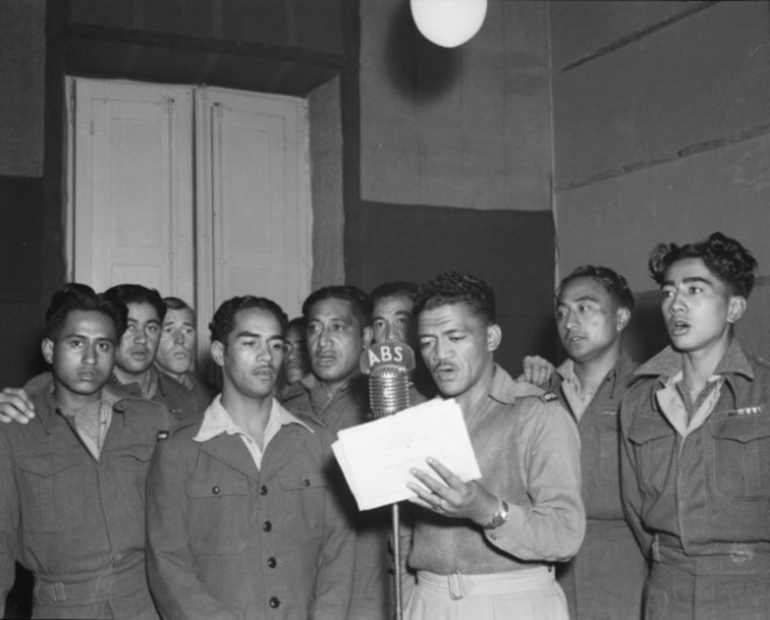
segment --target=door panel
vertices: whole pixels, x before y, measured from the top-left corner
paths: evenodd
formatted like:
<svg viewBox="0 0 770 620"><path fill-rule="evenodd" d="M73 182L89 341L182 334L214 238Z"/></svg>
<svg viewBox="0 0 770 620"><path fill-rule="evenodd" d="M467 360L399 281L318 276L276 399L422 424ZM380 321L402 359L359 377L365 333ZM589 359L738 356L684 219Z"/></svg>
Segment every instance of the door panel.
<svg viewBox="0 0 770 620"><path fill-rule="evenodd" d="M191 299L194 291L192 231L193 227L192 192L192 93L186 88L76 79L74 88L76 131L74 154L75 194L73 278L88 283L99 291L115 284L133 282L156 288L163 294Z"/></svg>
<svg viewBox="0 0 770 620"><path fill-rule="evenodd" d="M197 158L201 172L198 188L199 202L199 238L211 239L211 243L200 249L200 264L210 265L211 272L205 279L211 290L200 289L199 306L210 302L212 310L230 296L249 294L271 298L278 302L291 317L300 314L302 300L309 294L311 272L310 249L311 216L307 162L307 109L304 101L293 98L262 95L258 97L228 90L208 88L197 92L199 149Z"/></svg>
<svg viewBox="0 0 770 620"><path fill-rule="evenodd" d="M68 253L71 277L101 291L117 283L135 282L181 298L198 308L199 354L208 352L208 322L219 303L234 295L255 294L276 300L291 317L299 314L302 300L310 293L312 212L310 202L306 101L300 99L219 89L79 79L70 81L71 142L69 152L71 161Z"/></svg>

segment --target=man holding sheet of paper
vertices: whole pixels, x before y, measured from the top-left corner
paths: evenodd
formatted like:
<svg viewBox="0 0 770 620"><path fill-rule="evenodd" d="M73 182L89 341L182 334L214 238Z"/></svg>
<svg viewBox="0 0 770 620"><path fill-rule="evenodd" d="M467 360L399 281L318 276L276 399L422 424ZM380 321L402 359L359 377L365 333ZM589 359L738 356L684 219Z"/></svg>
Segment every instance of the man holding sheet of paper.
<svg viewBox="0 0 770 620"><path fill-rule="evenodd" d="M408 564L418 572L418 582L405 611L406 620L474 619L526 617L541 620L567 620L568 614L563 592L554 579L552 563L567 560L578 552L585 530L585 514L581 498L579 440L575 426L555 396L529 384L515 382L506 371L494 363L494 353L501 343L501 327L496 324L494 291L480 279L455 273L445 273L420 287L416 307L421 352L443 398L454 398L459 403L481 471L481 479L465 482L437 459L429 458L425 467L411 470L415 478L408 486L418 496L411 501L419 506Z"/></svg>

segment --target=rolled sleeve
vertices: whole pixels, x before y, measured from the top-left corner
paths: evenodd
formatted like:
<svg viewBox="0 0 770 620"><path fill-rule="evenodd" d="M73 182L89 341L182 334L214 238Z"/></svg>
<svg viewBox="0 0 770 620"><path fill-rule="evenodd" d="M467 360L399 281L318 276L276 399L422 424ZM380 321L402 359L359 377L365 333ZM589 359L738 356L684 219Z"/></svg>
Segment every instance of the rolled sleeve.
<svg viewBox="0 0 770 620"><path fill-rule="evenodd" d="M580 548L585 532L585 511L581 496L580 457L580 440L576 426L562 406L557 403L544 403L538 402L529 413L518 441L520 468L527 487L529 502L523 506L504 498L509 506L509 516L507 522L493 530L486 531L486 537L491 544L522 560L543 561L564 561L574 556Z"/></svg>

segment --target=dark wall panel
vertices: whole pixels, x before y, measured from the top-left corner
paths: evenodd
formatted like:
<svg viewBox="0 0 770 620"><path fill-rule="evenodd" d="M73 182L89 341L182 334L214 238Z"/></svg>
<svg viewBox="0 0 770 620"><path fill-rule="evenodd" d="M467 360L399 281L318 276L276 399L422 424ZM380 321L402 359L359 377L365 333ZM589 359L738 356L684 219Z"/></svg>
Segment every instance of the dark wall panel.
<svg viewBox="0 0 770 620"><path fill-rule="evenodd" d="M721 2L620 48L554 77L553 85L554 115L555 178L558 191L676 159L688 154L767 132L770 125L770 2ZM616 4L582 2L575 5L593 7Z"/></svg>
<svg viewBox="0 0 770 620"><path fill-rule="evenodd" d="M39 273L42 268L41 260L43 187L42 179L36 178L0 176L0 220L3 224L0 228L0 263L3 269L3 285L0 289L0 302L36 303L40 294L40 279L29 275Z"/></svg>
<svg viewBox="0 0 770 620"><path fill-rule="evenodd" d="M20 386L39 368L42 361L38 344L43 322L43 310L40 306L43 238L42 230L43 208L43 182L41 178L9 177L0 177L0 266L2 277L2 286L0 290L0 314L3 318L1 330L5 353L0 359L0 388L9 385Z"/></svg>
<svg viewBox="0 0 770 620"><path fill-rule="evenodd" d="M341 0L320 0L304 1L282 0L196 0L192 2L188 0L131 0L119 2L106 2L102 0L70 0L72 23L150 32L158 32L198 37L212 37L225 40L296 47L331 54L343 54L341 22Z"/></svg>
<svg viewBox="0 0 770 620"><path fill-rule="evenodd" d="M41 176L43 168L44 63L45 57L44 23L45 19L45 3L41 0L1 0L0 5L0 78L2 82L0 89L0 164L0 174L32 177Z"/></svg>
<svg viewBox="0 0 770 620"><path fill-rule="evenodd" d="M518 374L523 355L536 353L555 360L557 342L553 325L552 305L554 262L554 224L550 212L487 211L419 206L409 206L366 202L360 207L362 237L357 247L363 248L361 256L347 258L350 262L359 261L363 278L362 282L352 282L368 290L385 281L399 279L420 283L445 270L455 270L473 274L486 280L496 290L499 321L503 328L503 343L497 359L511 372Z"/></svg>

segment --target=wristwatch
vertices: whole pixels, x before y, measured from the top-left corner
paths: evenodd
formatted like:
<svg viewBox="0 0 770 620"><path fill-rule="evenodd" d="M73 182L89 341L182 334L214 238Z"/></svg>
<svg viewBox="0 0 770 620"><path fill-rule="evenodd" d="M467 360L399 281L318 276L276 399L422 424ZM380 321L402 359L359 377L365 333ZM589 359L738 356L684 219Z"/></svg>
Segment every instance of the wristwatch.
<svg viewBox="0 0 770 620"><path fill-rule="evenodd" d="M484 530L494 530L507 522L509 515L509 505L503 500L501 500L501 507L495 512L490 521L482 526Z"/></svg>

